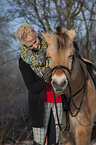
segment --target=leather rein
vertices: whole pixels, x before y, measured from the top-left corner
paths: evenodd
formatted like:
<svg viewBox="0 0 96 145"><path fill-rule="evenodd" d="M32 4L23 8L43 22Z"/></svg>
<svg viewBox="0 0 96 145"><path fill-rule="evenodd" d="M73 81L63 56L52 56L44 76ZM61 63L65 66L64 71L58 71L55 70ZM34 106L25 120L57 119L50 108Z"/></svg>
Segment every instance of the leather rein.
<svg viewBox="0 0 96 145"><path fill-rule="evenodd" d="M55 105L56 112L58 124L55 125L58 125L61 132L64 133L65 131L69 131L70 129L69 117L69 113L70 113L72 117L76 117L80 111L84 98L84 96L86 85L86 81L87 79L85 75L85 72L80 62L80 66L84 74L84 84L82 86L76 93L72 94L71 89L70 83L69 82L68 77L69 74L71 76L73 68L73 65L74 57L73 55L72 60L71 70L65 66L60 66L62 65L58 66L55 66L52 70L52 72L58 70L59 69L63 71L66 76L68 83L68 85L70 96L66 97L68 98L68 102L69 110L65 110L66 112L66 125L65 129L61 129L63 128L60 126L64 124L60 124L59 120L57 107L56 102L55 93L53 88L53 90ZM83 93L79 107L77 107L73 99L73 98L79 94L83 89ZM72 113L70 105L70 102L72 102L72 103L76 110L77 110L75 114ZM68 74L68 75L66 74L65 70L67 70Z"/></svg>

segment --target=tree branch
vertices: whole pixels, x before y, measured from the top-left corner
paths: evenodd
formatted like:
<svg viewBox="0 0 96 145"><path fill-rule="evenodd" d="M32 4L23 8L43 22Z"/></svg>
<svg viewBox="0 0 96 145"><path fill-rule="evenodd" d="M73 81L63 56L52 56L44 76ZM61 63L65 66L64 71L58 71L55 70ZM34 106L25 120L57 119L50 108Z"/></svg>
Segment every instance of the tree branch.
<svg viewBox="0 0 96 145"><path fill-rule="evenodd" d="M86 30L87 36L86 49L87 57L89 60L89 51L88 47L89 41L89 33L87 23L85 15L83 10L82 8L82 14L84 19Z"/></svg>
<svg viewBox="0 0 96 145"><path fill-rule="evenodd" d="M86 2L86 0L85 1L83 0L83 3L82 1L78 4L81 4L81 6L77 13L76 13L70 17L72 18L70 19L74 19L74 17L76 17L82 10L82 9Z"/></svg>
<svg viewBox="0 0 96 145"><path fill-rule="evenodd" d="M45 32L46 32L46 26L45 28L44 24L39 15L36 3L36 0L34 0L34 10L39 21L42 25Z"/></svg>

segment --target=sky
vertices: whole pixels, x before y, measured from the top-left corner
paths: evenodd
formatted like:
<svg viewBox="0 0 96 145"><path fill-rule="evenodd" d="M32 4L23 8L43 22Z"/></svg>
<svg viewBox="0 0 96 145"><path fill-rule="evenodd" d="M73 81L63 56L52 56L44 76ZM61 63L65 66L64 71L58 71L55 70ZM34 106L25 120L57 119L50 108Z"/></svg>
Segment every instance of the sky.
<svg viewBox="0 0 96 145"><path fill-rule="evenodd" d="M16 33L18 29L21 25L26 24L25 20L23 19L25 18L15 18L14 20L9 22L8 24L9 24L8 28L11 33L14 34L15 34L16 37ZM0 0L0 17L6 16L5 15L8 9L10 9L10 4L9 6L8 0ZM82 22L82 24L80 28L80 30L82 30L82 32L80 31L80 36L82 34L82 37L85 35L86 31L84 22ZM12 43L15 45L20 45L19 40L17 40ZM33 25L34 29L37 31L38 31L38 27L35 26L37 25ZM79 31L79 27L74 29L77 31L75 32ZM79 23L79 21L74 22L77 23ZM11 7L14 8L14 5ZM77 36L77 33L76 34Z"/></svg>
<svg viewBox="0 0 96 145"><path fill-rule="evenodd" d="M13 21L9 22L10 26L9 28L12 28L9 30L15 32L21 25L25 23L24 19L22 18L18 19L20 18L16 19ZM6 16L5 15L8 9L10 9L10 5L7 0L0 0L0 17ZM13 7L14 9L14 4Z"/></svg>
<svg viewBox="0 0 96 145"><path fill-rule="evenodd" d="M8 22L8 28L9 30L8 31L12 33L10 34L15 34L16 37L16 33L18 29L21 25L25 23L24 19L22 18L17 18L19 19L15 19L12 21ZM10 9L10 3L9 5L8 0L0 0L0 17L1 17L5 16L8 9ZM17 41L12 41L12 45L18 48L18 47L20 44L19 40L15 40ZM13 7L14 9L14 4Z"/></svg>

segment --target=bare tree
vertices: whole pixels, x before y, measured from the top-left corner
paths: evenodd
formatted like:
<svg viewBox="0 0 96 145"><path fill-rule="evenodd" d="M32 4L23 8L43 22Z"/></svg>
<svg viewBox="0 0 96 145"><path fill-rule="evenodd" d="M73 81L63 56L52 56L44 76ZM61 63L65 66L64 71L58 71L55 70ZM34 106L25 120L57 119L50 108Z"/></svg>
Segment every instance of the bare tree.
<svg viewBox="0 0 96 145"><path fill-rule="evenodd" d="M14 10L13 8L9 10L8 11L8 15L7 15L10 20L13 20L17 18L24 18L26 22L27 23L31 24L39 29L49 33L58 25L62 25L67 28L70 29L74 24L76 28L76 39L79 43L81 52L83 56L93 61L93 62L96 61L95 57L96 53L96 48L94 48L95 44L94 37L95 39L95 35L94 31L96 24L95 25L96 17L96 9L95 11L96 5L96 1L94 0L90 2L89 0L81 0L77 1L71 0L50 0L25 0L18 1L20 0L11 1L13 0L8 0L11 6L14 4ZM92 38L92 42L91 40Z"/></svg>

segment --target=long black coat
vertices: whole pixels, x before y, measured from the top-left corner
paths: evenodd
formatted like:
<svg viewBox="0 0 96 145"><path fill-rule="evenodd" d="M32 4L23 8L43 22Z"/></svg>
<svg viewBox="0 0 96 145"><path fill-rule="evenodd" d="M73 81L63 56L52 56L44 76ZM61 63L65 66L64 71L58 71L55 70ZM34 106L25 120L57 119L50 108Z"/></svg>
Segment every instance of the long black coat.
<svg viewBox="0 0 96 145"><path fill-rule="evenodd" d="M29 107L29 111L31 116L32 124L33 127L42 127L44 126L43 122L44 114L44 88L47 84L43 78L41 78L37 75L36 74L31 68L30 65L24 62L20 56L19 63L19 68L20 70L25 83L28 90L28 95Z"/></svg>

